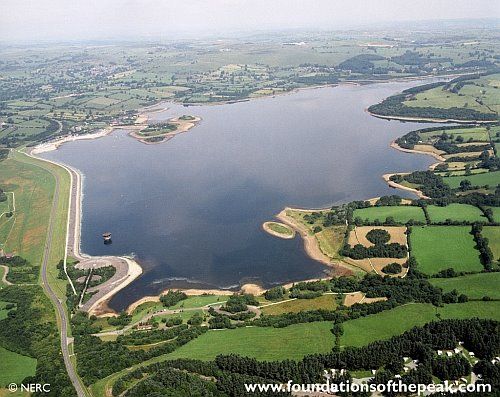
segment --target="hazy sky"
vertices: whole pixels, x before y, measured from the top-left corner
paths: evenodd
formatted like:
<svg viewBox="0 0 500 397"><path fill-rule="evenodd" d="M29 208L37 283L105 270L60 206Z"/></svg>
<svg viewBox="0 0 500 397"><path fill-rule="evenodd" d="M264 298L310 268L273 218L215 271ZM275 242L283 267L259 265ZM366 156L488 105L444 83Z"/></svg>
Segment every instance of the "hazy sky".
<svg viewBox="0 0 500 397"><path fill-rule="evenodd" d="M500 2L495 0L281 0L31 0L0 0L0 40L81 39L158 36L168 37L172 35L214 33L224 33L237 30L320 29L337 29L381 22L408 20L479 18L500 17Z"/></svg>

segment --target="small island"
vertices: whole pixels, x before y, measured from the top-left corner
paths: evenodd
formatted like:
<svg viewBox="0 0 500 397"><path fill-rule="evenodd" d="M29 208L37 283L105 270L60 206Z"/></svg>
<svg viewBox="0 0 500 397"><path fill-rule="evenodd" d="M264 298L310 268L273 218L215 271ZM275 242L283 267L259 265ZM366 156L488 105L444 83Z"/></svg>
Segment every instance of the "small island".
<svg viewBox="0 0 500 397"><path fill-rule="evenodd" d="M262 228L268 233L276 237L284 239L293 239L295 236L295 232L292 228L285 224L278 222L271 221L267 222L264 222Z"/></svg>
<svg viewBox="0 0 500 397"><path fill-rule="evenodd" d="M186 132L195 126L201 121L200 117L188 115L182 115L182 116L169 119L165 122L145 124L142 129L130 133L131 136L146 144L154 144L168 141L176 135Z"/></svg>

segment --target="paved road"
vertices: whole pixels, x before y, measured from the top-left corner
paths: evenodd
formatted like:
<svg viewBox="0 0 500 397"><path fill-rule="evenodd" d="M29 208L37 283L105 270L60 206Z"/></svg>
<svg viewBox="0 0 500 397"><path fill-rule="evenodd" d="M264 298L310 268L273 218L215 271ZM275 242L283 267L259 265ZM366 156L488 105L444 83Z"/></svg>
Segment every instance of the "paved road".
<svg viewBox="0 0 500 397"><path fill-rule="evenodd" d="M71 361L68 346L68 315L63 305L48 282L47 271L51 248L56 214L59 201L60 183L58 175L49 170L54 177L56 182L53 201L50 215L49 228L46 240L41 270L42 280L42 284L47 294L56 308L61 322L61 347L66 368L71 381L77 393L78 397L86 397L86 394L81 384L75 369Z"/></svg>

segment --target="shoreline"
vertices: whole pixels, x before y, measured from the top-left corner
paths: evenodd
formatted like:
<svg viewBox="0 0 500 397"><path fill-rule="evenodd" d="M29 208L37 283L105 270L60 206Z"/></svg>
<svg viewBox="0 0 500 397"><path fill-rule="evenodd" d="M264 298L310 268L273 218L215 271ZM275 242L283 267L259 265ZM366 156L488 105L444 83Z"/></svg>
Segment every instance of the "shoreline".
<svg viewBox="0 0 500 397"><path fill-rule="evenodd" d="M424 117L415 117L405 116L389 115L391 116L377 114L372 112L367 109L364 109L367 113L374 117L387 120L407 121L414 122L422 122L441 123L445 124L445 123L468 124L493 124L498 123L498 121L492 120L480 120L482 121L474 120L470 120L448 119L440 119Z"/></svg>

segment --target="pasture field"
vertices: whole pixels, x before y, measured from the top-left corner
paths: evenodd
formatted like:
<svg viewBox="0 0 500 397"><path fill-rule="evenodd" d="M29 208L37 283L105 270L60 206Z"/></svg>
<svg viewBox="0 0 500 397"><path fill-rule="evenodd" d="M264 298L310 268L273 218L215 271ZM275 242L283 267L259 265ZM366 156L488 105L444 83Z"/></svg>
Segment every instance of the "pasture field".
<svg viewBox="0 0 500 397"><path fill-rule="evenodd" d="M252 327L209 331L173 352L167 355L168 359L182 358L186 357L207 360L213 359L219 354L225 354L234 353L263 360L299 359L308 354L323 353L330 351L334 343L334 339L330 331L332 322L313 322L315 323L296 324L283 328L261 327Z"/></svg>
<svg viewBox="0 0 500 397"><path fill-rule="evenodd" d="M312 299L297 299L289 301L286 301L274 304L268 306L262 307L262 312L267 315L274 315L291 312L296 313L302 311L321 309L334 310L337 306L336 299L336 295L330 294L326 294L319 297Z"/></svg>
<svg viewBox="0 0 500 397"><path fill-rule="evenodd" d="M353 217L355 218L359 217L363 220L367 219L371 222L378 220L382 222L388 217L393 217L396 222L403 224L407 223L410 220L425 222L426 221L424 213L420 207L412 206L383 206L379 207L371 207L354 210Z"/></svg>
<svg viewBox="0 0 500 397"><path fill-rule="evenodd" d="M488 142L489 140L488 130L484 127L474 127L472 128L464 128L447 130L446 128L441 129L430 132L425 132L419 134L423 141L428 142L436 140L444 131L449 137L451 135L453 140L455 140L457 136L461 136L465 142L471 138L475 141Z"/></svg>
<svg viewBox="0 0 500 397"><path fill-rule="evenodd" d="M453 203L444 207L433 205L427 206L427 211L429 215L430 219L432 223L437 223L444 222L448 219L455 221L464 221L474 223L472 222L480 221L487 222L488 220L480 209L474 206L466 204L461 204Z"/></svg>
<svg viewBox="0 0 500 397"><path fill-rule="evenodd" d="M0 175L0 185L6 190L14 192L16 199L16 211L11 222L1 223L0 235L3 239L3 246L6 252L13 252L27 259L33 264L37 264L41 262L51 204L55 185L53 177L46 171L34 165L18 160L18 156L14 154L2 162L2 171Z"/></svg>
<svg viewBox="0 0 500 397"><path fill-rule="evenodd" d="M480 299L486 296L488 296L494 299L500 299L500 291L498 287L500 283L500 273L496 272L490 273L481 273L452 278L439 278L429 279L429 282L435 286L443 289L443 291L448 292L455 289L460 293L462 293L473 299Z"/></svg>
<svg viewBox="0 0 500 397"><path fill-rule="evenodd" d="M415 256L418 262L418 270L424 273L431 275L448 268L452 268L458 271L482 271L483 267L480 262L479 257L479 253L475 248L475 243L471 234L470 235L471 227L467 226L429 226L425 227L413 227L410 237L412 249L412 255Z"/></svg>
<svg viewBox="0 0 500 397"><path fill-rule="evenodd" d="M493 188L500 183L500 171L491 172L471 175L469 176L456 176L444 177L442 180L452 188L457 188L460 186L460 182L465 179L469 180L473 186L483 186L488 185Z"/></svg>
<svg viewBox="0 0 500 397"><path fill-rule="evenodd" d="M396 308L353 320L343 323L344 329L344 334L341 338L341 346L362 346L377 340L388 339L393 336L398 335L416 326L421 326L432 321L438 320L437 313L442 319L453 318L470 318L475 317L500 319L500 302L485 302L479 301L445 305L444 307L438 308L430 304L419 303L403 305Z"/></svg>
<svg viewBox="0 0 500 397"><path fill-rule="evenodd" d="M482 236L488 239L488 244L493 254L494 259L499 262L500 258L500 226L484 226L482 232L481 231Z"/></svg>
<svg viewBox="0 0 500 397"><path fill-rule="evenodd" d="M221 295L198 295L196 296L191 296L186 299L179 302L175 305L168 308L170 309L185 308L191 308L202 307L208 305L220 303L226 301L229 296Z"/></svg>
<svg viewBox="0 0 500 397"><path fill-rule="evenodd" d="M483 113L491 114L498 111L500 103L496 87L490 84L491 81L498 80L498 74L492 74L476 80L470 80L470 83L463 86L455 92L443 89L443 86L436 87L416 94L413 100L403 102L405 106L412 107L429 107L445 109L455 108L462 108L473 109Z"/></svg>
<svg viewBox="0 0 500 397"><path fill-rule="evenodd" d="M26 377L35 375L37 360L33 358L21 355L17 353L7 350L0 346L0 387L3 387L13 382L19 384Z"/></svg>

